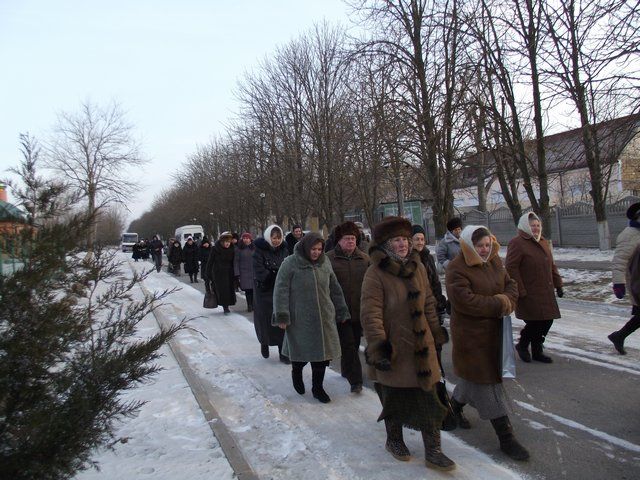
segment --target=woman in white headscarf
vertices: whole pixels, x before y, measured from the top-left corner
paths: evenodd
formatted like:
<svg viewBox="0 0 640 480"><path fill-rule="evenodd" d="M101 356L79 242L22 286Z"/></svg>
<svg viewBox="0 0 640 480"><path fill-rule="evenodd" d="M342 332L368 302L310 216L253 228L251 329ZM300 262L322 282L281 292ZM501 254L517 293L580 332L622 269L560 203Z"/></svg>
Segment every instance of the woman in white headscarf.
<svg viewBox="0 0 640 480"><path fill-rule="evenodd" d="M509 403L502 381L501 356L502 318L514 310L518 294L516 281L510 278L498 254L500 246L488 229L482 226L469 225L460 234L461 253L448 263L446 279L447 295L451 303L451 321L452 355L454 371L459 379L452 395L452 406L460 428L470 428L470 423L461 410L467 402L477 410L481 419L490 420L498 436L501 450L514 460L526 460L529 456L527 450L516 440L508 417Z"/></svg>
<svg viewBox="0 0 640 480"><path fill-rule="evenodd" d="M516 316L527 324L522 330L520 340L515 347L521 359L526 362L533 360L545 363L551 363L552 359L543 353L543 342L555 319L560 318L560 312L555 296L563 297L562 279L554 262L552 253L548 242L542 235L542 227L539 217L532 211L521 216L518 225L518 235L509 242L505 265L510 276L517 281L519 298L516 309ZM531 355L529 351L529 344L531 344Z"/></svg>

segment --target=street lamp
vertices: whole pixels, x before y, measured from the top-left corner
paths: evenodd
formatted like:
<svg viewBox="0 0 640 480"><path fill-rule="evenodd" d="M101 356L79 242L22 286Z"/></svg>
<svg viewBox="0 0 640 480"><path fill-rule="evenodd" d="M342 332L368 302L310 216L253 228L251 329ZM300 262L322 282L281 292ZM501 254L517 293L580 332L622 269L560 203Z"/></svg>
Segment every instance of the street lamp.
<svg viewBox="0 0 640 480"><path fill-rule="evenodd" d="M260 205L261 225L261 229L263 233L265 229L265 203L266 193L262 192L259 194L260 200Z"/></svg>

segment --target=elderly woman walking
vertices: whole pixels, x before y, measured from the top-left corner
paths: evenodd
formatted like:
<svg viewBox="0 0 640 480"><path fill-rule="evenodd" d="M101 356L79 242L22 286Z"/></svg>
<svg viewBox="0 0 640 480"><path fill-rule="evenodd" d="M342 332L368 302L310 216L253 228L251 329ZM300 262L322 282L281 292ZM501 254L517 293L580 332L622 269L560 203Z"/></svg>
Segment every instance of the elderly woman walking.
<svg viewBox="0 0 640 480"><path fill-rule="evenodd" d="M253 312L253 255L255 248L251 233L246 232L241 235L240 240L236 247L234 257L234 274L236 279L236 283L240 285L240 289L244 291L247 304L247 312Z"/></svg>
<svg viewBox="0 0 640 480"><path fill-rule="evenodd" d="M206 268L207 272L207 276L212 282L211 286L217 295L218 304L222 306L225 315L230 314L229 306L236 304L236 300L234 280L234 270L233 266L234 258L234 248L232 245L232 236L230 232L223 232L213 247L208 259Z"/></svg>
<svg viewBox="0 0 640 480"><path fill-rule="evenodd" d="M412 225L408 220L398 217L387 217L373 228L373 242L369 249L371 264L365 275L361 295L361 317L367 345L365 354L369 376L373 381L382 404L382 411L378 420L384 420L387 434L386 449L398 460L409 461L410 453L403 439L403 426L420 431L424 442L426 466L450 471L456 464L441 451L440 427L446 412L435 391L435 385L441 378L435 349L447 341L446 331L439 324L435 307L436 303L429 284L426 271L416 250L411 250Z"/></svg>
<svg viewBox="0 0 640 480"><path fill-rule="evenodd" d="M256 248L253 255L254 315L254 326L257 337L261 345L261 354L265 359L270 357L269 346L277 346L279 351L279 360L288 365L289 359L282 354L282 344L285 333L279 328L272 325L271 321L273 313L273 294L276 276L280 267L287 256L288 252L282 229L277 225L271 225L265 229L264 236L257 239L254 243Z"/></svg>
<svg viewBox="0 0 640 480"><path fill-rule="evenodd" d="M532 211L521 216L518 225L518 235L509 242L505 265L509 274L518 284L518 301L515 316L525 322L516 350L523 361L529 363L532 359L544 363L552 363L552 359L543 353L543 344L554 320L561 317L555 294L559 297L563 296L562 280L553 259L552 252L546 239L541 235L542 227L539 217ZM529 344L531 344L531 355L529 351Z"/></svg>
<svg viewBox="0 0 640 480"><path fill-rule="evenodd" d="M529 458L527 450L516 440L508 417L509 403L502 381L500 356L503 317L514 310L518 294L516 281L510 278L498 255L500 246L486 227L470 225L463 230L460 237L461 254L452 260L447 267L446 286L448 297L451 303L451 317L450 322L453 346L452 353L454 373L460 378L452 395L452 406L460 428L471 428L468 419L463 415L462 408L468 403L478 410L481 419L490 420L498 436L501 450L514 460L525 460Z"/></svg>
<svg viewBox="0 0 640 480"><path fill-rule="evenodd" d="M341 288L329 262L324 253L324 241L318 233L312 232L303 237L294 247L294 254L286 258L277 274L274 292L274 314L272 322L284 330L283 354L291 359L293 388L301 395L306 392L302 373L305 365L311 361L312 377L312 396L323 403L329 403L330 399L323 386L325 371L329 361L340 357L340 344L336 323L346 322L350 317Z"/></svg>

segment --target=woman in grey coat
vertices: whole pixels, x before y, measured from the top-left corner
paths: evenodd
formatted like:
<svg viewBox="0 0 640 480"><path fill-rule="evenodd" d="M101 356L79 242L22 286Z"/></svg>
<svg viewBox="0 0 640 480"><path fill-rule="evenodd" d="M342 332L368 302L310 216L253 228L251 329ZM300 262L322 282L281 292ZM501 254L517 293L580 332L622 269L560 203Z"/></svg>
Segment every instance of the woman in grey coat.
<svg viewBox="0 0 640 480"><path fill-rule="evenodd" d="M322 403L329 403L330 399L323 387L323 380L329 361L340 357L341 353L339 338L336 323L345 322L351 318L340 286L329 262L324 253L324 241L319 234L312 232L303 237L294 247L294 254L286 258L277 274L274 291L274 316L272 322L285 331L283 346L283 354L289 357L292 363L292 378L294 389L300 394L306 393L302 375L303 367L310 361L312 370L312 395Z"/></svg>
<svg viewBox="0 0 640 480"><path fill-rule="evenodd" d="M454 217L449 220L446 225L447 227L447 231L444 237L437 246L436 252L437 262L445 270L450 261L454 259L460 252L460 243L459 238L462 231L462 222L460 218Z"/></svg>

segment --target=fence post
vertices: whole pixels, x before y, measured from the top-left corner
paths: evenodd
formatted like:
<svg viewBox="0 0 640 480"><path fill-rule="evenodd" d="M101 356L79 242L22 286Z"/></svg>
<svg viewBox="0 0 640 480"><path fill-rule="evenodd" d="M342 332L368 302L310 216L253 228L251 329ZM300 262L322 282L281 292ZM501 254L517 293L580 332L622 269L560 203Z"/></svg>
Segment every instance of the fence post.
<svg viewBox="0 0 640 480"><path fill-rule="evenodd" d="M562 235L561 223L560 218L560 208L556 208L555 211L556 228L558 233L558 245L559 247L563 246Z"/></svg>

